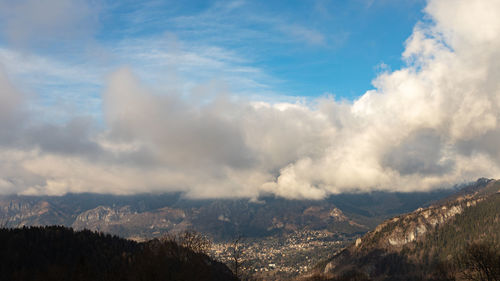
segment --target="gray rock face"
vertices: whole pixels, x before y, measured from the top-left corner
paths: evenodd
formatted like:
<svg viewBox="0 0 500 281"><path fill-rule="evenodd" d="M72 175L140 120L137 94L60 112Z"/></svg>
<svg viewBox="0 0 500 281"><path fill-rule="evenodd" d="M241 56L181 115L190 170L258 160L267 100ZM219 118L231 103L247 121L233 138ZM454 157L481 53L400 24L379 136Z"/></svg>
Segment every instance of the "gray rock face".
<svg viewBox="0 0 500 281"><path fill-rule="evenodd" d="M438 226L446 223L455 216L462 213L464 209L475 205L483 199L475 199L470 196L468 198L464 197L460 197L455 201L444 206L433 206L424 209L420 208L411 213L390 219L376 227L374 231L367 234L362 240L373 242L374 237L378 237L376 244L382 247L400 247L417 240L428 232L434 229ZM357 248L361 248L366 245L359 241L356 245Z"/></svg>
<svg viewBox="0 0 500 281"><path fill-rule="evenodd" d="M125 234L127 237L136 239L157 236L163 233L181 231L186 229L190 224L186 219L186 215L184 211L167 207L152 211L142 212L133 211L130 206L117 207L99 206L93 209L88 210L78 215L72 225L73 229L87 229L115 233L119 232Z"/></svg>

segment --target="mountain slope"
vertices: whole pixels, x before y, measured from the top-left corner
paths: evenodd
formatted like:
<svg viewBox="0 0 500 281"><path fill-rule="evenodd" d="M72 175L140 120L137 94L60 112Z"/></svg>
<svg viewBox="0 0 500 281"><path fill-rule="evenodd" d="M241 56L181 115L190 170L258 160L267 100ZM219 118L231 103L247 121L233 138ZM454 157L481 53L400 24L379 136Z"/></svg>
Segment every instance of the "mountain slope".
<svg viewBox="0 0 500 281"><path fill-rule="evenodd" d="M482 243L489 246L494 253L500 249L500 181L486 180L482 179L475 183L466 187L456 194L427 208L420 208L410 213L398 216L386 221L348 247L317 267L316 272L322 273L325 280L348 273L368 279L377 280L416 280L443 279L449 275L459 279L464 269L456 266L459 258L464 256L471 244Z"/></svg>

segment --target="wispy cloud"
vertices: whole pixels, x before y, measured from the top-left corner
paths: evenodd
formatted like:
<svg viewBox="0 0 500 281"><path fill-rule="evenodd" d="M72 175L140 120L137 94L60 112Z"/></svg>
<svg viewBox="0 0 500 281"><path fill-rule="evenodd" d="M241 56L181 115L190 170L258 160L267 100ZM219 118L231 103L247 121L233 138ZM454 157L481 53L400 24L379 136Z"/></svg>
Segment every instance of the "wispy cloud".
<svg viewBox="0 0 500 281"><path fill-rule="evenodd" d="M285 25L278 28L287 34L289 34L294 40L303 41L309 44L314 45L323 45L326 43L324 35L316 30L310 29L299 25L293 24L291 25Z"/></svg>
<svg viewBox="0 0 500 281"><path fill-rule="evenodd" d="M182 41L175 36L165 36L133 40L126 40L113 49L113 53L122 61L127 61L141 77L152 85L159 84L164 87L176 88L182 92L186 85L194 86L198 84L212 81L226 84L235 94L252 92L256 95L270 90L270 86L277 80L261 69L253 65L251 61L234 51L225 49L221 47L186 41Z"/></svg>
<svg viewBox="0 0 500 281"><path fill-rule="evenodd" d="M55 83L57 79L61 83L88 84L93 84L102 83L101 79L104 69L97 71L89 71L89 68L97 68L92 66L75 63L62 62L54 59L48 56L41 56L36 54L17 51L11 48L0 48L0 61L3 65L12 75L23 76L23 82L31 84Z"/></svg>

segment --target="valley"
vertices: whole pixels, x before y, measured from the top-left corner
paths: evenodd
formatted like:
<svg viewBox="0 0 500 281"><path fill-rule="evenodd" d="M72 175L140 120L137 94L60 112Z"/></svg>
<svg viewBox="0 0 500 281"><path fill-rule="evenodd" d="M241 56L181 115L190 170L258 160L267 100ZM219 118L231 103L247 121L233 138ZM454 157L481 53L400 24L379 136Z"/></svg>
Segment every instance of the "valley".
<svg viewBox="0 0 500 281"><path fill-rule="evenodd" d="M0 199L0 216L3 227L22 230L25 226L64 225L75 230L89 230L112 234L142 243L158 238L162 238L192 230L211 243L206 253L215 260L221 261L242 280L288 280L296 278L319 280L341 280L345 274L355 274L369 280L385 280L390 276L404 280L437 278L439 273L435 267L441 265L452 268L455 257L465 252L467 242L487 240L498 246L500 193L500 181L481 179L475 182L450 189L423 193L397 193L343 194L330 197L324 200L287 200L273 197L261 198L258 203L243 199L223 200L190 200L179 194L147 194L131 196L117 196L93 194L70 194L59 197L49 197L5 196ZM458 269L446 269L455 275Z"/></svg>

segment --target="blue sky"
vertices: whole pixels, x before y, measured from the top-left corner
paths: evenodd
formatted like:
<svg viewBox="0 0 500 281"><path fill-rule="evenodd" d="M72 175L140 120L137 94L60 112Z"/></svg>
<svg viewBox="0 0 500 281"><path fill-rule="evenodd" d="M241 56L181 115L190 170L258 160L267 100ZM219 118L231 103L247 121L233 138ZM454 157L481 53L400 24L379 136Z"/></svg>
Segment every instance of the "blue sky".
<svg viewBox="0 0 500 281"><path fill-rule="evenodd" d="M220 1L0 0L0 193L61 194L68 192L126 193L180 191L193 198L224 197L257 197L263 194L274 194L288 198L322 198L334 193L379 190L426 190L484 177L497 177L500 173L500 86L497 79L500 68L500 2L496 0L402 0Z"/></svg>
<svg viewBox="0 0 500 281"><path fill-rule="evenodd" d="M76 107L88 114L97 113L106 75L122 65L130 66L145 81L155 87L176 87L180 92L211 80L221 84L231 93L268 101L333 95L338 99L354 100L372 87L371 82L380 71L399 69L403 63L401 57L405 42L417 22L423 19L422 10L425 2L420 0L398 1L394 0L288 1L284 4L280 1L155 1L74 1L73 6L59 8L61 13L47 16L54 18L27 19L28 23L20 24L13 17L28 17L32 11L23 10L22 5L7 1L2 2L19 15L2 13L2 23L8 28L22 30L16 33L4 29L0 39L0 46L3 51L2 64L21 86L39 96L39 105L65 104L70 107ZM54 0L46 8L64 1ZM24 63L30 66L20 67Z"/></svg>
<svg viewBox="0 0 500 281"><path fill-rule="evenodd" d="M415 24L422 16L423 1L352 1L287 1L285 6L283 2L263 1L236 1L232 2L186 1L171 3L156 1L143 4L125 3L106 11L101 23L103 28L97 34L98 40L112 45L119 41L141 38L147 39L165 36L174 36L184 45L193 45L202 48L216 47L237 57L242 60L241 65L261 71L264 77L255 77L256 82L263 83L271 91L279 94L295 96L314 96L331 93L343 98L352 99L364 93L377 73L379 64L384 63L392 68L399 68L401 64L400 55L404 48L403 43L410 35ZM246 89L234 89L239 92Z"/></svg>

